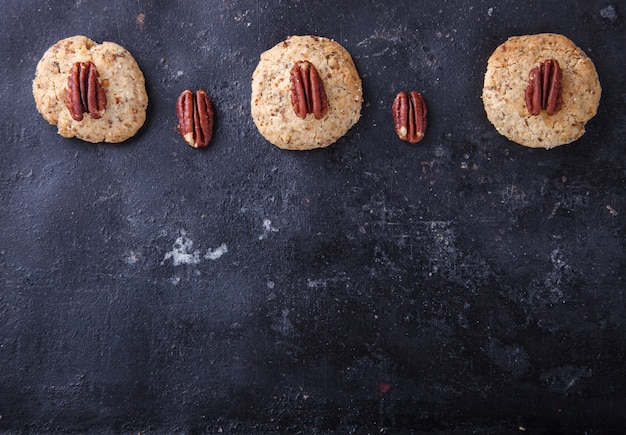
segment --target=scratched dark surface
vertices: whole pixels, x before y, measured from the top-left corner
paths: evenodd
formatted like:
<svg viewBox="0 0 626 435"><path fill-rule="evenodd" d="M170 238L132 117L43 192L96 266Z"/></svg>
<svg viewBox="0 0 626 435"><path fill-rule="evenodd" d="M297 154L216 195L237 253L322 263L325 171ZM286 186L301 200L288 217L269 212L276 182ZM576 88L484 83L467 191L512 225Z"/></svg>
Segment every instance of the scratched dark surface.
<svg viewBox="0 0 626 435"><path fill-rule="evenodd" d="M0 56L2 103L0 186L0 432L161 433L569 433L615 433L626 426L625 200L626 10L620 1L316 1L12 1L2 2ZM526 149L502 138L486 120L480 97L487 56L509 36L549 31L567 35L595 62L603 89L600 109L580 141L551 151ZM292 34L316 34L336 39L352 54L363 81L365 102L360 122L331 148L307 152L284 152L266 142L252 124L249 107L251 75L262 52ZM119 43L132 53L145 74L150 101L147 123L136 137L120 145L96 145L63 138L37 114L31 90L36 64L47 48L59 39L78 34ZM175 131L174 100L184 88L206 88L216 105L217 129L209 150L188 148ZM420 89L429 104L429 128L424 142L413 146L396 139L390 120L390 102L399 90Z"/></svg>

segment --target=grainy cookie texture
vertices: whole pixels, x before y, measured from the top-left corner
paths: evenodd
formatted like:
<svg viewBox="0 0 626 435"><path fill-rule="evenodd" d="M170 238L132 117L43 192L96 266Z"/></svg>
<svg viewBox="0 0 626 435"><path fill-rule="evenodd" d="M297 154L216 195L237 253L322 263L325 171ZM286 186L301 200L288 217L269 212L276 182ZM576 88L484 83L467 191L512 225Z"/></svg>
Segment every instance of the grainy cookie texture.
<svg viewBox="0 0 626 435"><path fill-rule="evenodd" d="M562 35L547 33L512 37L498 47L489 58L485 77L482 97L487 116L498 132L514 142L529 147L547 149L572 142L584 134L586 124L596 113L601 94L601 89L597 73L592 62L585 53L570 40ZM548 115L545 110L535 116L530 114L525 102L525 92L529 82L529 72L536 65L549 59L557 60L562 70L562 107L556 114Z"/></svg>
<svg viewBox="0 0 626 435"><path fill-rule="evenodd" d="M59 41L47 50L37 66L35 78L33 82L33 93L38 110L49 123L57 126L59 134L65 137L75 137L92 143L105 142L115 143L121 142L133 136L145 122L148 99L145 88L145 82L143 74L132 55L125 49L117 44L110 42L99 44L84 36L74 36ZM105 90L106 98L106 108L99 120L86 113L81 121L73 119L66 105L66 95L70 71L76 62L88 62L90 60L97 68L100 82Z"/></svg>
<svg viewBox="0 0 626 435"><path fill-rule="evenodd" d="M261 134L271 143L283 149L306 150L329 146L343 136L359 120L362 104L362 84L350 54L338 43L329 38L310 36L292 36L262 54L258 65L253 74L252 82L251 112L254 121ZM312 112L303 118L297 116L292 106L290 86L290 74L295 62L307 61L314 65L322 79L328 102L328 110L321 119L317 119Z"/></svg>

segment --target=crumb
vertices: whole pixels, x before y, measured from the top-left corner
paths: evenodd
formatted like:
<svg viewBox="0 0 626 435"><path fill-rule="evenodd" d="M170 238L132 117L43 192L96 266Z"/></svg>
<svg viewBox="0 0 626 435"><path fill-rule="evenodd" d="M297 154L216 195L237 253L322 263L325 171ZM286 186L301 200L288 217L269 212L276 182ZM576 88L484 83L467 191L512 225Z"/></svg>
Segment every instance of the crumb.
<svg viewBox="0 0 626 435"><path fill-rule="evenodd" d="M610 205L606 205L606 208L609 212L612 217L614 217L618 216L618 212Z"/></svg>

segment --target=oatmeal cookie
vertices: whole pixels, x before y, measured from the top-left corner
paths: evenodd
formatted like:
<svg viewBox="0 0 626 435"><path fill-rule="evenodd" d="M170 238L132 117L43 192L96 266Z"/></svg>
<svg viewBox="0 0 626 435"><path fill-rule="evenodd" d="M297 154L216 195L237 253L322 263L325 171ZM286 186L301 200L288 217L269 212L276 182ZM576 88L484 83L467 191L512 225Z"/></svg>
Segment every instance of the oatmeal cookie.
<svg viewBox="0 0 626 435"><path fill-rule="evenodd" d="M143 74L135 60L127 50L117 44L110 42L97 43L84 36L73 36L59 41L47 50L38 64L33 84L33 93L37 109L50 124L57 126L59 135L69 138L75 137L85 141L95 143L104 142L117 143L134 136L145 121L148 101ZM68 91L68 79L74 65L81 62L90 62L96 67L106 99L106 108L95 116L86 112L80 121L73 118L66 104L66 95Z"/></svg>
<svg viewBox="0 0 626 435"><path fill-rule="evenodd" d="M482 96L483 104L489 120L500 133L512 141L528 147L548 149L574 141L585 133L585 124L596 114L601 94L601 89L597 73L593 63L584 52L565 36L547 33L512 37L495 49L488 61ZM562 72L562 103L559 111L550 116L544 109L536 116L531 115L525 101L525 93L529 83L529 74L532 68L549 59L557 60Z"/></svg>
<svg viewBox="0 0 626 435"><path fill-rule="evenodd" d="M258 65L253 74L252 84L251 112L254 121L261 134L271 143L283 149L306 150L329 146L347 133L360 117L362 102L362 83L350 54L338 43L330 39L313 36L292 36L262 54ZM323 84L326 96L327 109L316 114L299 111L304 117L298 116L292 104L291 71L298 62L308 62L314 66Z"/></svg>

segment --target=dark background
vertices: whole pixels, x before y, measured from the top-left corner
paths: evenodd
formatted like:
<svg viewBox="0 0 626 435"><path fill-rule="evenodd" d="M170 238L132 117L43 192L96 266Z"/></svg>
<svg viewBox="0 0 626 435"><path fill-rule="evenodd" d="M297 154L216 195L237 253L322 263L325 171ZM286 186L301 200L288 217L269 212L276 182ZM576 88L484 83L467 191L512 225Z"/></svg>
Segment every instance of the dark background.
<svg viewBox="0 0 626 435"><path fill-rule="evenodd" d="M0 432L51 432L400 433L617 433L626 427L625 194L626 10L619 1L266 1L11 1L3 1L0 19L2 92L0 193ZM487 121L480 98L487 57L511 35L557 32L572 38L595 62L603 89L599 111L579 141L553 150L531 150L505 140ZM331 148L306 152L283 151L263 140L250 118L250 78L261 53L292 34L315 34L336 39L352 54L363 81L365 103L359 123ZM92 144L63 138L37 113L30 88L38 60L58 39L79 34L119 43L132 53L145 74L150 102L146 124L135 137L120 145ZM203 87L212 96L217 112L215 138L207 150L194 150L175 132L174 100L183 89ZM416 146L399 141L393 130L389 108L397 91L419 89L429 105L429 127L424 141Z"/></svg>

